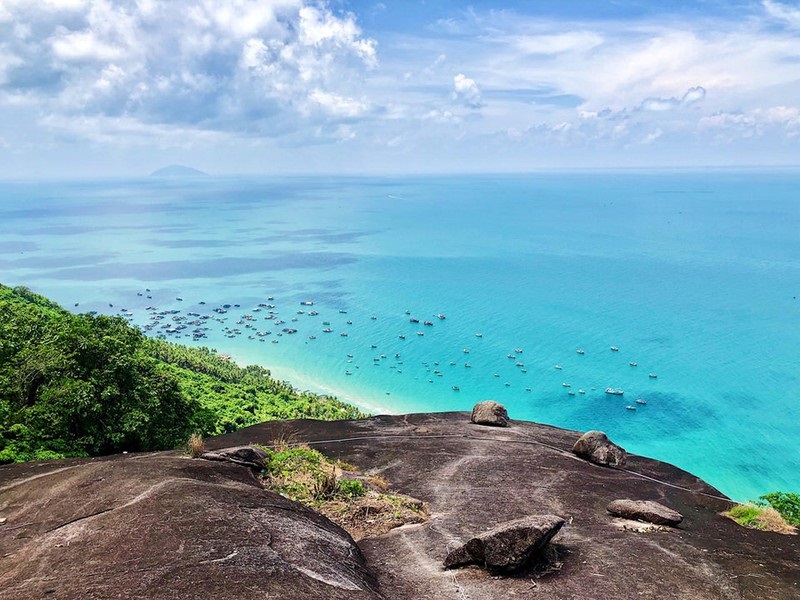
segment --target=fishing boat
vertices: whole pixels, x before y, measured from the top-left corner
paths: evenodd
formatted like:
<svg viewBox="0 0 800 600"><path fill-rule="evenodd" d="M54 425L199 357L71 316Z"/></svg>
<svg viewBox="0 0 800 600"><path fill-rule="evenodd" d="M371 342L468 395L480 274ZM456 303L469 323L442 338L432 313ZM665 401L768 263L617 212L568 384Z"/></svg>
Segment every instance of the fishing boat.
<svg viewBox="0 0 800 600"><path fill-rule="evenodd" d="M605 393L611 395L617 395L622 396L624 393L624 391L620 389L617 389L609 387L605 389Z"/></svg>
<svg viewBox="0 0 800 600"><path fill-rule="evenodd" d="M653 373L649 373L649 377L654 379L658 377L657 374Z"/></svg>

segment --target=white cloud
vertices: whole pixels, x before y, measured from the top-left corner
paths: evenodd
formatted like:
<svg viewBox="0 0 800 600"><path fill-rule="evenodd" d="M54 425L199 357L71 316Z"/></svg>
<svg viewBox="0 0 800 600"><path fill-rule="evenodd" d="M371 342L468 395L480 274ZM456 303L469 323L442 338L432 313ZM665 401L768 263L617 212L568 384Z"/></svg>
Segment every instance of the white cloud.
<svg viewBox="0 0 800 600"><path fill-rule="evenodd" d="M377 67L377 43L363 36L352 13L337 14L322 0L173 0L164 3L151 0L52 0L32 2L25 0L0 0L0 101L22 94L39 105L52 127L63 124L68 116L92 118L92 126L110 126L119 118L162 127L190 127L248 135L280 135L297 128L314 110L333 118L352 118L367 111L367 103L351 98L364 72ZM334 139L350 136L335 131Z"/></svg>
<svg viewBox="0 0 800 600"><path fill-rule="evenodd" d="M790 6L771 0L763 0L763 6L768 15L789 25L794 28L800 29L800 8Z"/></svg>
<svg viewBox="0 0 800 600"><path fill-rule="evenodd" d="M571 32L548 34L515 36L510 39L510 43L525 54L535 54L550 55L571 52L587 52L601 45L604 40L602 36L596 32L590 31L569 31Z"/></svg>
<svg viewBox="0 0 800 600"><path fill-rule="evenodd" d="M686 91L684 95L680 98L673 97L669 98L648 98L638 107L646 111L657 112L661 112L673 110L684 106L688 106L696 103L705 98L706 92L703 87L697 86Z"/></svg>
<svg viewBox="0 0 800 600"><path fill-rule="evenodd" d="M320 107L330 114L338 117L353 118L364 114L369 108L367 103L321 90L315 89L309 95L309 100L316 105Z"/></svg>
<svg viewBox="0 0 800 600"><path fill-rule="evenodd" d="M469 108L480 108L483 104L481 98L481 93L475 81L459 72L454 78L454 85L452 95L453 100Z"/></svg>

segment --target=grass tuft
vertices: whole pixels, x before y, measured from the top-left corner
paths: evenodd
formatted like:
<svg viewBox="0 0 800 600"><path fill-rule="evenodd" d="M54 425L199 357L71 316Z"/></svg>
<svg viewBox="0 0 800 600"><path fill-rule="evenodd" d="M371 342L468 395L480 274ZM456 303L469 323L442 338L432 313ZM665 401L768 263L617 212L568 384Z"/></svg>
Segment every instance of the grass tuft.
<svg viewBox="0 0 800 600"><path fill-rule="evenodd" d="M733 507L724 514L743 526L757 529L785 534L792 534L796 533L795 528L787 522L784 518L778 511L771 507L758 506L754 504L741 504Z"/></svg>
<svg viewBox="0 0 800 600"><path fill-rule="evenodd" d="M189 439L187 445L187 450L189 454L192 458L198 458L206 451L203 438L198 434L192 434Z"/></svg>

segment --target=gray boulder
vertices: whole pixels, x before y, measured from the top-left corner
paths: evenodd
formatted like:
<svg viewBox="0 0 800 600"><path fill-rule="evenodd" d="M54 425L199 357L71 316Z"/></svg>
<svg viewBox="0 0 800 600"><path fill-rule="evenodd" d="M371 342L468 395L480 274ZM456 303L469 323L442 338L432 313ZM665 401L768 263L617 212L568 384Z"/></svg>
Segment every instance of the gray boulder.
<svg viewBox="0 0 800 600"><path fill-rule="evenodd" d="M471 422L476 424L493 426L506 427L509 421L507 410L503 405L494 401L488 400L477 403L473 408L471 418Z"/></svg>
<svg viewBox="0 0 800 600"><path fill-rule="evenodd" d="M683 516L679 513L659 503L652 501L640 501L628 499L620 499L611 502L607 507L607 511L615 516L633 520L643 521L659 525L676 526L683 520Z"/></svg>
<svg viewBox="0 0 800 600"><path fill-rule="evenodd" d="M572 449L573 453L596 464L604 466L623 466L627 458L627 453L623 448L615 444L609 440L605 433L598 431L589 431L584 434L577 440Z"/></svg>
<svg viewBox="0 0 800 600"><path fill-rule="evenodd" d="M265 468L265 462L268 457L268 453L262 448L254 446L241 446L212 451L203 453L199 458L207 460L229 462L260 470Z"/></svg>
<svg viewBox="0 0 800 600"><path fill-rule="evenodd" d="M542 550L566 522L563 518L553 515L533 515L503 523L484 533L471 539L463 545L449 553L444 561L445 568L454 568L470 564L478 564L493 572L502 573L511 573L520 569L537 553Z"/></svg>

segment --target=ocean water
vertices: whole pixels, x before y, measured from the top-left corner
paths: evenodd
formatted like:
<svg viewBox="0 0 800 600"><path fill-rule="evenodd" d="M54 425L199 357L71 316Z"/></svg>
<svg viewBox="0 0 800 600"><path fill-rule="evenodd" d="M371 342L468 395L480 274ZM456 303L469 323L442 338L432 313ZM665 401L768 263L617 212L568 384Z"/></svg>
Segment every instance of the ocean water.
<svg viewBox="0 0 800 600"><path fill-rule="evenodd" d="M580 430L601 429L631 452L669 461L699 476L735 499L744 500L775 490L800 492L800 215L800 174L793 172L673 172L563 173L512 176L249 179L245 178L153 179L64 182L0 182L0 283L26 286L74 311L122 314L149 333L184 343L210 346L242 363L260 363L299 388L331 393L373 412L470 410L475 401L492 398L505 404L511 416ZM621 396L604 393L607 387L624 390Z"/></svg>

